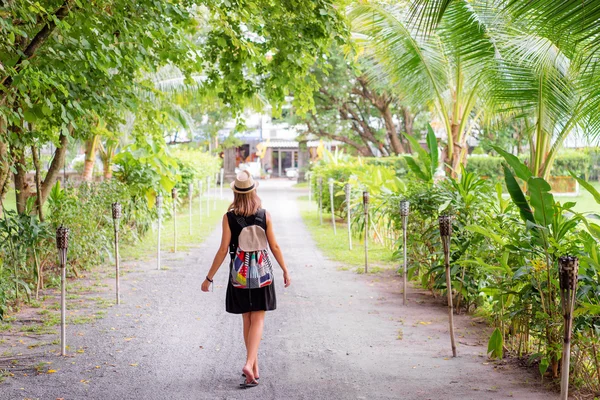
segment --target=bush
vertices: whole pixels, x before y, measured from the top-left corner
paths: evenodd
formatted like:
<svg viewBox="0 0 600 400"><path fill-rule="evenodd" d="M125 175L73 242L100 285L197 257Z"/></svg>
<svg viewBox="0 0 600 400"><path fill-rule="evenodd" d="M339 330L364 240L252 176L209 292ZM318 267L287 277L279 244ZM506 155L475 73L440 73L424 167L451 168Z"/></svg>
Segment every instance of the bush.
<svg viewBox="0 0 600 400"><path fill-rule="evenodd" d="M564 151L558 154L555 159L551 174L553 176L569 176L569 170L580 176L588 177L592 172L592 151L583 152L570 150ZM501 157L482 155L470 155L468 159L466 167L467 172L473 172L494 182L499 181L503 181L503 174L502 163L504 159ZM519 158L524 161L528 158L522 154Z"/></svg>

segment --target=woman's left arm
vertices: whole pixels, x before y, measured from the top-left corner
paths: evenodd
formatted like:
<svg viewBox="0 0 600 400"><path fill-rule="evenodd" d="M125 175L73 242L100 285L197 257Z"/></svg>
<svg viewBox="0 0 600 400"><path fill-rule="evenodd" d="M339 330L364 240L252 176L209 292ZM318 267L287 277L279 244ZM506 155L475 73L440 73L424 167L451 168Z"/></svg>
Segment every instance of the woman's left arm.
<svg viewBox="0 0 600 400"><path fill-rule="evenodd" d="M211 282L209 282L213 280L214 276L222 264L229 251L229 245L231 238L231 233L228 222L227 215L224 215L222 223L222 238L220 246L215 256L211 267L202 285L201 291L208 292Z"/></svg>

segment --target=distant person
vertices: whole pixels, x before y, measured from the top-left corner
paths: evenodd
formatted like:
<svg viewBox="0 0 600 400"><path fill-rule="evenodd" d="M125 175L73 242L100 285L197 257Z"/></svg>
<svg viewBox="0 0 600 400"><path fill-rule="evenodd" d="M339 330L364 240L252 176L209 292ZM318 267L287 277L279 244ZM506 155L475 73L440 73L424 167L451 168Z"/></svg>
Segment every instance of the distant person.
<svg viewBox="0 0 600 400"><path fill-rule="evenodd" d="M241 386L245 388L257 386L259 378L258 357L258 350L263 331L265 312L276 309L276 297L273 274L268 252L269 248L283 271L284 287L290 286L290 277L280 248L276 240L270 214L261 208L261 201L256 192L258 185L248 171L241 171L231 185L235 198L222 220L222 240L211 267L202 285L202 291L207 292L214 277L229 252L231 258L226 298L226 312L234 314L242 314L244 340L247 352L246 362L242 370L244 380Z"/></svg>

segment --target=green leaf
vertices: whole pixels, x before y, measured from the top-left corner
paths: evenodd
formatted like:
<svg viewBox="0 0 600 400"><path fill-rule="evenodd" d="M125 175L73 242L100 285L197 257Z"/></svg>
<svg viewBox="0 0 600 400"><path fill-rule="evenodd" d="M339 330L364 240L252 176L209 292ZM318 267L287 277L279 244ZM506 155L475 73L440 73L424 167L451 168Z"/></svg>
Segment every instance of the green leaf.
<svg viewBox="0 0 600 400"><path fill-rule="evenodd" d="M524 221L529 221L535 224L535 219L530 206L525 197L521 189L512 173L506 164L503 163L504 172L506 185L510 195L514 203L518 207L521 216Z"/></svg>
<svg viewBox="0 0 600 400"><path fill-rule="evenodd" d="M543 376L547 370L550 364L548 358L545 357L540 360L539 369L541 375Z"/></svg>
<svg viewBox="0 0 600 400"><path fill-rule="evenodd" d="M502 335L498 327L493 332L489 340L488 345L487 353L490 358L495 358L502 359L503 355L503 342Z"/></svg>
<svg viewBox="0 0 600 400"><path fill-rule="evenodd" d="M492 146L496 152L498 152L514 170L516 175L522 180L527 181L532 175L531 171L530 171L525 164L520 161L518 157L515 156L496 146Z"/></svg>
<svg viewBox="0 0 600 400"><path fill-rule="evenodd" d="M495 233L490 230L480 226L474 225L469 225L464 228L465 229L472 232L478 233L489 238L493 240L497 243L503 246L506 244L506 240L500 235Z"/></svg>
<svg viewBox="0 0 600 400"><path fill-rule="evenodd" d="M434 176L438 167L439 159L437 139L433 130L430 124L428 124L427 127L428 132L427 137L427 143L429 150L430 162L431 160L430 167L431 175Z"/></svg>
<svg viewBox="0 0 600 400"><path fill-rule="evenodd" d="M432 177L426 172L428 171L423 171L419 165L416 162L412 156L405 156L404 158L407 163L408 166L415 175L420 179L424 181L428 182L432 180Z"/></svg>
<svg viewBox="0 0 600 400"><path fill-rule="evenodd" d="M553 195L550 193L551 187L545 180L541 178L531 177L528 181L528 186L530 194L530 202L534 209L534 217L537 223L542 226L547 227L552 223L554 212L554 203L555 203Z"/></svg>
<svg viewBox="0 0 600 400"><path fill-rule="evenodd" d="M578 177L571 171L569 171L572 177L576 179L578 183L588 191L594 198L597 203L600 204L600 192L599 192L589 183L583 179L582 179Z"/></svg>
<svg viewBox="0 0 600 400"><path fill-rule="evenodd" d="M424 163L427 167L430 163L431 165L431 158L427 151L421 147L420 143L415 138L411 136L406 133L404 133L404 135L409 142L412 150L416 153L420 161ZM426 169L430 170L430 168Z"/></svg>

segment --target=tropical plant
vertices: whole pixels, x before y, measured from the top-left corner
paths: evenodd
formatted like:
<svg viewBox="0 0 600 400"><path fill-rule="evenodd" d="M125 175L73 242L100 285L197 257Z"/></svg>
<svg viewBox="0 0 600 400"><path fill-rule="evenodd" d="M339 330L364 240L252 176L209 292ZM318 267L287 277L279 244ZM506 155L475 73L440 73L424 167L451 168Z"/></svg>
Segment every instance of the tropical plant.
<svg viewBox="0 0 600 400"><path fill-rule="evenodd" d="M488 82L494 79L497 69L496 46L487 33L488 27L472 6L466 1L450 3L436 29L428 35L423 34L413 20L409 19L410 4L365 3L353 6L349 14L358 44L372 61L368 76L375 81L382 79L390 84L392 92L400 95L413 105L433 103L439 119L445 132L446 145L444 162L451 174L457 174L465 160L467 152L466 142L472 130L474 122L478 120L489 92Z"/></svg>

